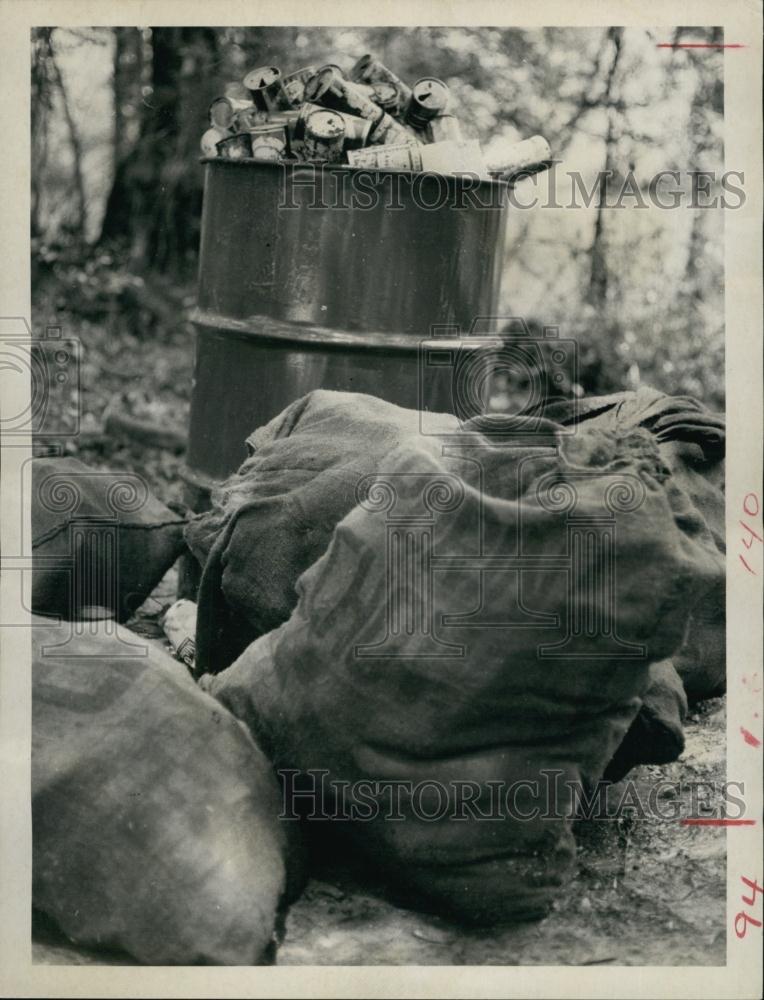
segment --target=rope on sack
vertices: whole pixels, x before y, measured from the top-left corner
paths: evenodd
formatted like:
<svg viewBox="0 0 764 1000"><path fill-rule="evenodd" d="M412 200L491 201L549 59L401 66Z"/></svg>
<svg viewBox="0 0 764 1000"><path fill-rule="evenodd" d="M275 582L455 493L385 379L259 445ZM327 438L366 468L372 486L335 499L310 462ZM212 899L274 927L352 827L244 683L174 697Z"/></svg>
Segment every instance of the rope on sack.
<svg viewBox="0 0 764 1000"><path fill-rule="evenodd" d="M148 524L124 523L118 522L117 527L121 530L138 530L149 531L174 526L178 526L190 523L194 518L190 517L167 521L159 522ZM70 518L55 526L36 538L32 540L32 549L36 548L52 539L68 529L70 525L81 520L74 518Z"/></svg>
<svg viewBox="0 0 764 1000"><path fill-rule="evenodd" d="M555 401L539 408L545 417L565 425L579 425L613 411L614 424L626 427L643 427L649 430L660 443L677 440L699 444L710 461L717 461L724 455L726 431L725 416L710 411L697 399L687 396L671 396L646 387L640 390L587 399Z"/></svg>

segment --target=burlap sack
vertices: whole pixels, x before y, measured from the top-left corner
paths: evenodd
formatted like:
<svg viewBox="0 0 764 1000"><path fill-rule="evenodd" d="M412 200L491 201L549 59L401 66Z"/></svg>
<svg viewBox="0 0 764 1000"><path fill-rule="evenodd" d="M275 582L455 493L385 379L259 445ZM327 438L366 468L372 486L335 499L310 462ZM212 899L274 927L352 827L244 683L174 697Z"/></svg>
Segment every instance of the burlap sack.
<svg viewBox="0 0 764 1000"><path fill-rule="evenodd" d="M443 451L434 443L402 446L373 461L380 483L348 475L338 496L353 508L334 530L326 552L298 579L296 608L285 624L254 642L229 669L203 683L251 728L293 787L292 771L309 787L318 770L346 786L326 785L317 792L319 815L350 811L349 822L334 824L337 836L363 855L401 901L476 922L536 917L547 911L574 861L571 828L577 791L596 784L636 715L648 685L650 664L670 657L682 640L690 607L723 571L715 544L661 460L653 437L642 429L623 435L592 430L557 448L473 438L470 450ZM295 432L292 442L301 514L324 496L315 465L325 472L318 440L306 449ZM293 497L272 447L265 489L273 506L290 506ZM387 804L390 781L405 784L396 819ZM239 525L233 517L234 530L224 534L229 570ZM256 503L263 520L257 532L273 526L268 502ZM474 807L493 819L462 809L465 788Z"/></svg>
<svg viewBox="0 0 764 1000"><path fill-rule="evenodd" d="M724 472L725 424L723 416L711 412L698 401L690 397L673 397L648 387L642 387L636 391L620 393L605 397L556 403L542 410L545 416L566 426L594 427L624 432L637 427L648 428L658 442L661 456L671 470L673 479L689 497L695 514L703 519L721 554L725 554L725 523ZM674 665L682 679L688 698L692 701L722 694L726 688L725 578L719 575L693 609L684 645L673 657Z"/></svg>
<svg viewBox="0 0 764 1000"><path fill-rule="evenodd" d="M198 596L197 661L200 673L225 668L255 638L286 622L296 603L296 580L325 551L337 523L356 505L355 489L362 476L378 471L387 453L412 440L439 448L439 444L420 434L420 412L405 409L368 395L317 390L294 402L268 424L256 430L246 442L251 455L213 497L213 509L190 523L185 530L186 542L204 567ZM458 418L447 414L430 414L431 422L444 433L458 430Z"/></svg>
<svg viewBox="0 0 764 1000"><path fill-rule="evenodd" d="M242 726L217 702L197 689L183 666L123 627L113 636L114 622L87 623L84 634L74 635L70 624L35 618L33 632L33 746L32 751L33 905L53 918L65 934L78 944L122 949L145 964L261 964L273 961L285 885L285 830L279 820L280 792L270 764Z"/></svg>
<svg viewBox="0 0 764 1000"><path fill-rule="evenodd" d="M144 600L185 548L183 537L184 521L153 496L139 475L128 472L111 473L93 469L74 458L38 458L32 462L31 496L33 565L32 611L76 619L87 605L110 608L120 621L126 621Z"/></svg>

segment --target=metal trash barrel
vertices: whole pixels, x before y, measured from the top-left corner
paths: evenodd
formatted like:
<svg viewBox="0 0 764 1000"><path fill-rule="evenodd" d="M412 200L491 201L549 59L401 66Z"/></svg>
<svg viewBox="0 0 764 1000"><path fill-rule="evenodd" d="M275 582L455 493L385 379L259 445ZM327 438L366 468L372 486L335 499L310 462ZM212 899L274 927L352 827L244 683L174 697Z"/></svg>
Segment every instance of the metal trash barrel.
<svg viewBox="0 0 764 1000"><path fill-rule="evenodd" d="M496 316L506 227L505 185L499 181L349 168L344 166L206 159L197 309L190 316L198 331L186 475L188 505L198 511L208 507L210 486L234 471L246 456L245 437L297 398L316 388L370 393L404 406L452 410L447 388L425 381L426 400L421 399L418 344L440 329L460 327L466 336L475 318Z"/></svg>

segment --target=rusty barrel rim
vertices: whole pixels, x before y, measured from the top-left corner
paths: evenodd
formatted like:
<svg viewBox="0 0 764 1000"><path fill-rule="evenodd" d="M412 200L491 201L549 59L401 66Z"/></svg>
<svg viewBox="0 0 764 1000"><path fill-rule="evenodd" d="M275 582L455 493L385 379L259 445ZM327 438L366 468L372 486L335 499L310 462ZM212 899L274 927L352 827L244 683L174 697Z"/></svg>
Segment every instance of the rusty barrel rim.
<svg viewBox="0 0 764 1000"><path fill-rule="evenodd" d="M421 340L433 341L432 332L423 330L420 336L409 333L404 334L385 331L359 331L345 330L280 319L264 313L256 313L244 319L230 317L195 305L186 314L188 320L202 332L223 333L245 339L254 338L259 343L268 342L297 345L304 349L331 350L357 349L364 352L370 351L418 353ZM497 348L509 338L494 332L477 335L474 344L470 344L468 335L461 338L460 342L468 349L485 349L488 341L494 342ZM443 340L444 346L448 346L448 340Z"/></svg>
<svg viewBox="0 0 764 1000"><path fill-rule="evenodd" d="M471 190L476 190L476 185L483 186L490 190L508 190L512 185L498 177L478 176L471 174L463 176L458 174L443 174L433 171L418 171L365 167L354 167L350 164L332 163L291 162L287 161L269 162L255 160L251 157L247 158L228 159L216 156L204 156L199 158L199 163L207 165L216 165L228 168L233 166L251 169L280 169L291 172L303 170L314 172L319 171L353 174L364 172L376 175L389 175L394 176L404 173L414 176L433 177L440 177L455 187L469 180ZM374 145L362 148L374 148ZM381 150L385 146L379 146ZM492 204L491 207L499 207Z"/></svg>

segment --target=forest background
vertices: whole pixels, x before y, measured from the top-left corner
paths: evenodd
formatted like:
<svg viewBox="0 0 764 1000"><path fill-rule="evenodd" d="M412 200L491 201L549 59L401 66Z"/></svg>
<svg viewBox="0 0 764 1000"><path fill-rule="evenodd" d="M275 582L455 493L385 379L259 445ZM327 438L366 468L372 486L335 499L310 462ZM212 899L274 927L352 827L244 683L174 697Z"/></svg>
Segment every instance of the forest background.
<svg viewBox="0 0 764 1000"><path fill-rule="evenodd" d="M556 326L579 344L579 392L601 393L648 384L669 392L695 395L717 410L724 407L724 208L692 208L691 172L722 174L724 111L722 50L666 47L668 43L720 43L721 29L711 27L570 29L250 27L44 28L32 30L32 173L31 214L34 335L60 330L81 342L79 393L55 405L76 407L80 434L64 447L97 464L148 468L153 484L164 496L179 496L177 469L187 422L193 360L193 333L185 314L194 301L203 177L199 146L211 100L256 65L278 65L287 73L308 64L335 62L347 69L363 52L373 52L407 81L431 74L447 82L466 137L479 139L485 151L504 141L540 134L547 137L557 161L559 209L548 206L540 183L536 208L511 210L500 314ZM674 210L659 208L648 196L650 181L661 171L679 171L685 196ZM126 412L168 430L164 445L120 434L115 412ZM589 207L569 208L572 172L596 195ZM620 208L608 207L631 176L645 198L623 197ZM530 201L535 191L517 188L518 201ZM46 449L43 426L36 450Z"/></svg>

